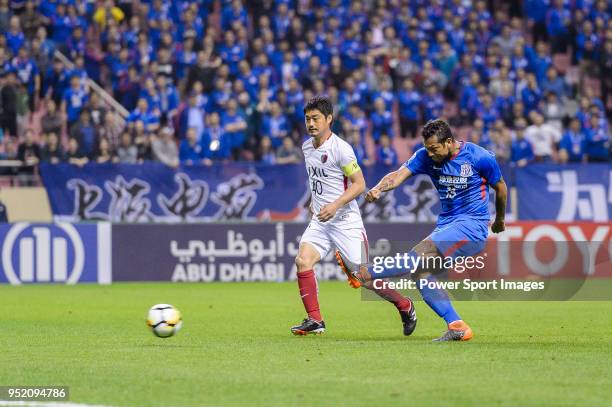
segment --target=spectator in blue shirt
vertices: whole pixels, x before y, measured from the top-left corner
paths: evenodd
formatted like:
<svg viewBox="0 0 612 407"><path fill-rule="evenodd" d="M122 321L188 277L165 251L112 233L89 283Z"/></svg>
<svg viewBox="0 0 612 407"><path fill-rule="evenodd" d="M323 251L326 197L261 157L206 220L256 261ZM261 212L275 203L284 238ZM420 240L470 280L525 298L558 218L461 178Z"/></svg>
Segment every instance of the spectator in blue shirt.
<svg viewBox="0 0 612 407"><path fill-rule="evenodd" d="M85 109L80 112L79 120L70 128L70 137L77 140L80 148L80 152L82 155L92 159L95 148L96 150L97 137L97 133L95 128L91 121L89 111Z"/></svg>
<svg viewBox="0 0 612 407"><path fill-rule="evenodd" d="M128 75L119 82L116 94L118 101L129 111L135 109L141 92L141 83L139 74L137 69L135 66L131 66L128 70Z"/></svg>
<svg viewBox="0 0 612 407"><path fill-rule="evenodd" d="M78 76L82 87L84 88L87 86L88 74L85 65L85 61L83 55L79 55L74 58L74 65L67 74L71 77L74 76Z"/></svg>
<svg viewBox="0 0 612 407"><path fill-rule="evenodd" d="M363 94L356 87L355 82L350 76L345 80L344 89L340 93L340 97L349 105L354 104L358 105L360 109L364 110L366 105L367 101Z"/></svg>
<svg viewBox="0 0 612 407"><path fill-rule="evenodd" d="M511 154L510 161L520 167L523 167L535 159L532 147L528 140L525 137L525 130L527 126L526 120L523 118L518 118L515 124L515 129L511 144Z"/></svg>
<svg viewBox="0 0 612 407"><path fill-rule="evenodd" d="M195 128L189 128L186 133L186 137L180 142L179 151L179 160L181 164L186 165L190 165L197 164L201 162L203 158L203 152L202 145L198 142L197 137L197 132Z"/></svg>
<svg viewBox="0 0 612 407"><path fill-rule="evenodd" d="M44 96L48 98L52 98L58 106L60 106L63 98L64 92L69 85L70 78L66 74L66 70L62 62L58 59L54 59L51 66L49 66L44 74L44 79L42 83L42 91Z"/></svg>
<svg viewBox="0 0 612 407"><path fill-rule="evenodd" d="M598 115L592 115L590 119L590 128L585 129L585 144L584 151L587 158L588 162L608 162L609 158L609 147L610 143L609 128L605 118L602 118Z"/></svg>
<svg viewBox="0 0 612 407"><path fill-rule="evenodd" d="M201 39L203 36L204 30L204 26L201 18L191 9L187 9L183 14L183 18L178 24L178 29L176 35L178 39L194 38Z"/></svg>
<svg viewBox="0 0 612 407"><path fill-rule="evenodd" d="M62 99L61 109L63 113L67 118L69 128L70 126L78 120L80 114L85 105L88 100L88 93L81 87L79 78L75 76L70 78L70 88L66 89L63 94Z"/></svg>
<svg viewBox="0 0 612 407"><path fill-rule="evenodd" d="M385 107L387 111L391 111L395 100L395 97L392 91L392 81L388 80L384 80L378 85L380 90L373 92L371 96L374 101L379 98L383 99L385 103Z"/></svg>
<svg viewBox="0 0 612 407"><path fill-rule="evenodd" d="M545 43L539 42L536 46L536 53L532 55L529 68L534 73L538 83L542 82L546 76L546 72L552 63L551 59L547 52L547 48Z"/></svg>
<svg viewBox="0 0 612 407"><path fill-rule="evenodd" d="M128 75L128 70L131 64L129 58L129 52L126 48L122 48L116 55L110 54L105 58L106 63L109 67L111 72L111 81L113 90L116 92L121 81L123 81Z"/></svg>
<svg viewBox="0 0 612 407"><path fill-rule="evenodd" d="M59 2L56 7L55 13L51 16L50 21L52 35L52 39L58 44L62 44L66 43L71 34L74 27L73 22L70 17L66 13L66 8L65 3Z"/></svg>
<svg viewBox="0 0 612 407"><path fill-rule="evenodd" d="M365 136L366 131L368 128L368 121L366 117L364 112L355 104L350 104L348 111L343 118L347 121L347 125L350 130L356 129L360 134L360 139L363 140Z"/></svg>
<svg viewBox="0 0 612 407"><path fill-rule="evenodd" d="M372 123L372 136L375 142L378 144L381 136L385 134L391 137L393 136L393 120L391 112L386 109L385 103L382 98L379 98L374 101L374 111L371 115L370 119Z"/></svg>
<svg viewBox="0 0 612 407"><path fill-rule="evenodd" d="M280 71L283 87L285 87L288 85L289 81L299 76L300 70L300 66L296 63L296 59L293 53L287 50L283 55L282 64L281 62L279 71Z"/></svg>
<svg viewBox="0 0 612 407"><path fill-rule="evenodd" d="M258 88L258 78L252 71L249 63L246 59L239 62L239 74L237 75L237 79L241 79L244 84L246 90L251 98L257 97L256 96Z"/></svg>
<svg viewBox="0 0 612 407"><path fill-rule="evenodd" d="M172 120L177 113L177 111L179 104L179 100L178 91L171 81L168 81L167 77L163 75L158 75L156 79L156 85L159 102L159 107L161 114L161 121Z"/></svg>
<svg viewBox="0 0 612 407"><path fill-rule="evenodd" d="M483 120L478 118L474 120L472 129L468 137L468 141L469 141L491 151L493 146L492 140L490 138L487 129L485 129Z"/></svg>
<svg viewBox="0 0 612 407"><path fill-rule="evenodd" d="M553 92L558 98L562 98L568 95L568 91L567 86L563 78L560 77L556 69L552 66L547 69L546 77L541 84L542 93Z"/></svg>
<svg viewBox="0 0 612 407"><path fill-rule="evenodd" d="M589 113L591 105L591 101L588 97L582 96L579 103L579 108L576 114L576 118L580 120L581 128L584 129L590 127L590 113Z"/></svg>
<svg viewBox="0 0 612 407"><path fill-rule="evenodd" d="M542 96L542 94L537 84L536 77L532 74L527 74L527 87L524 88L521 93L521 98L524 105L525 112L524 113L527 117L529 113L534 110L538 110L539 106Z"/></svg>
<svg viewBox="0 0 612 407"><path fill-rule="evenodd" d="M220 118L218 112L211 112L207 118L207 126L202 136L201 141L203 156L206 164L210 164L213 160L222 161L230 158L231 152L231 141L220 124Z"/></svg>
<svg viewBox="0 0 612 407"><path fill-rule="evenodd" d="M561 163L574 162L583 162L584 158L585 136L581 129L580 121L575 118L571 120L569 129L564 132L559 144L559 160Z"/></svg>
<svg viewBox="0 0 612 407"><path fill-rule="evenodd" d="M509 83L504 83L501 87L501 91L500 95L496 98L495 102L495 106L501 118L503 119L506 126L511 127L514 121L513 112L513 107L516 101L513 95L513 84Z"/></svg>
<svg viewBox="0 0 612 407"><path fill-rule="evenodd" d="M377 148L377 162L386 166L391 167L396 167L398 160L397 154L395 150L391 144L391 138L386 134L382 134L380 138L380 143Z"/></svg>
<svg viewBox="0 0 612 407"><path fill-rule="evenodd" d="M68 40L66 44L66 49L70 58L74 60L78 55L84 55L86 48L86 41L82 27L78 26L73 30L71 37Z"/></svg>
<svg viewBox="0 0 612 407"><path fill-rule="evenodd" d="M194 65L196 61L196 53L194 49L194 42L193 38L186 38L182 45L182 48L176 52L176 60L177 66L176 73L177 79L181 80L187 76L190 67Z"/></svg>
<svg viewBox="0 0 612 407"><path fill-rule="evenodd" d="M210 96L210 109L215 112L220 113L224 110L227 103L231 96L230 87L229 88L230 83L225 81L222 77L215 80L215 87L213 91Z"/></svg>
<svg viewBox="0 0 612 407"><path fill-rule="evenodd" d="M563 0L553 0L554 4L552 8L548 11L546 16L548 33L551 41L552 41L552 53L562 53L566 52L569 39L569 27L571 23L571 15L569 10L565 9Z"/></svg>
<svg viewBox="0 0 612 407"><path fill-rule="evenodd" d="M158 114L150 109L146 98L142 97L138 101L137 106L135 110L131 112L127 119L127 122L130 127L133 127L133 124L137 121L141 121L144 123L146 131L154 132L159 128L160 122Z"/></svg>
<svg viewBox="0 0 612 407"><path fill-rule="evenodd" d="M271 140L269 136L263 136L260 141L258 152L258 160L264 163L271 165L276 163L276 156Z"/></svg>
<svg viewBox="0 0 612 407"><path fill-rule="evenodd" d="M148 111L150 112L155 111L159 116L161 109L161 102L159 94L159 90L156 86L156 84L153 77L149 77L144 80L144 89L141 90L139 97L147 100Z"/></svg>
<svg viewBox="0 0 612 407"><path fill-rule="evenodd" d="M517 42L513 50L513 53L511 58L512 68L515 72L520 69L524 70L528 69L530 63L528 59L525 54L525 48L521 42Z"/></svg>
<svg viewBox="0 0 612 407"><path fill-rule="evenodd" d="M533 42L547 39L546 14L550 0L525 0L523 3L523 14L526 16L528 24L532 31Z"/></svg>
<svg viewBox="0 0 612 407"><path fill-rule="evenodd" d="M301 119L303 114L303 107L305 99L303 91L298 80L294 78L289 81L289 88L287 91L288 113L293 124L293 128L301 129L304 123Z"/></svg>
<svg viewBox="0 0 612 407"><path fill-rule="evenodd" d="M199 94L193 90L189 95L188 104L181 112L179 120L179 138L181 139L185 138L187 129L192 128L196 128L196 137L199 141L205 129L205 124L204 117L205 111L200 107L198 105Z"/></svg>
<svg viewBox="0 0 612 407"><path fill-rule="evenodd" d="M227 109L221 116L221 123L227 136L231 141L231 149L238 149L242 147L246 140L246 136L247 124L243 116L238 111L238 105L235 99L230 99L227 104Z"/></svg>
<svg viewBox="0 0 612 407"><path fill-rule="evenodd" d="M286 117L282 111L278 102L273 100L270 104L270 108L269 113L265 114L263 118L261 130L261 134L269 136L271 140L273 148L278 148L282 143L282 139L289 134L289 124Z"/></svg>
<svg viewBox="0 0 612 407"><path fill-rule="evenodd" d="M373 164L373 161L369 159L369 157L361 136L361 134L358 128L354 127L348 131L347 135L347 139L354 151L357 161L360 165L369 166Z"/></svg>
<svg viewBox="0 0 612 407"><path fill-rule="evenodd" d="M444 42L441 46L441 50L438 54L436 60L438 68L445 76L448 82L450 80L453 72L458 63L457 53L453 50L448 42Z"/></svg>
<svg viewBox="0 0 612 407"><path fill-rule="evenodd" d="M6 44L10 50L13 55L17 55L19 50L25 43L25 36L21 28L20 20L18 16L12 16L9 21L9 28L5 34Z"/></svg>
<svg viewBox="0 0 612 407"><path fill-rule="evenodd" d="M474 120L476 113L476 109L478 105L478 87L481 82L480 74L474 70L469 75L469 82L462 87L459 102L460 115L463 121L471 122Z"/></svg>
<svg viewBox="0 0 612 407"><path fill-rule="evenodd" d="M40 47L43 53L50 58L51 58L56 48L56 44L48 37L47 33L47 29L43 26L38 26L36 33L36 37L40 42Z"/></svg>
<svg viewBox="0 0 612 407"><path fill-rule="evenodd" d="M272 16L273 14L271 27L276 37L282 39L291 38L289 31L294 11L289 9L290 3L289 1L280 1L278 0L272 3L276 3L276 10L271 12ZM338 19L333 16L328 15L326 16L328 23L329 31L335 35L339 34L338 29L339 26Z"/></svg>
<svg viewBox="0 0 612 407"><path fill-rule="evenodd" d="M223 31L231 30L234 24L238 24L243 26L247 26L248 22L248 16L246 11L242 4L242 2L238 0L232 0L231 3L226 1L226 4L222 11L221 18L221 27Z"/></svg>
<svg viewBox="0 0 612 407"><path fill-rule="evenodd" d="M441 94L438 90L435 84L429 84L426 88L426 93L423 97L421 102L423 111L423 121L425 122L441 117L443 110L444 106L444 102L443 98Z"/></svg>
<svg viewBox="0 0 612 407"><path fill-rule="evenodd" d="M30 110L34 112L34 100L35 96L38 96L40 89L40 76L38 67L34 61L30 56L28 51L25 47L19 48L18 56L14 58L11 64L12 69L14 70L23 85L27 86L30 104Z"/></svg>
<svg viewBox="0 0 612 407"><path fill-rule="evenodd" d="M486 129L490 128L500 116L498 110L494 104L490 94L486 93L482 96L482 100L477 109L477 116L483 120Z"/></svg>
<svg viewBox="0 0 612 407"><path fill-rule="evenodd" d="M355 33L352 28L350 28L344 32L344 39L341 43L340 48L340 54L342 58L343 64L346 69L353 70L357 68L362 64L360 60L363 53L363 49L360 41L356 37Z"/></svg>
<svg viewBox="0 0 612 407"><path fill-rule="evenodd" d="M575 39L574 52L574 57L576 61L587 60L594 60L598 55L598 50L600 43L600 39L594 29L592 21L586 20L579 29Z"/></svg>
<svg viewBox="0 0 612 407"><path fill-rule="evenodd" d="M307 46L306 41L298 41L296 46L295 55L295 63L297 64L299 71L298 76L307 71L310 59L313 55L311 50Z"/></svg>
<svg viewBox="0 0 612 407"><path fill-rule="evenodd" d="M239 62L245 58L246 54L245 50L242 45L236 43L235 35L233 31L226 31L224 37L224 41L219 48L219 54L224 63L228 65L230 70L230 74L234 76L238 74L238 66Z"/></svg>
<svg viewBox="0 0 612 407"><path fill-rule="evenodd" d="M417 134L417 131L421 98L420 94L415 90L413 81L409 79L405 79L402 84L402 88L398 93L399 109L401 137L405 138L409 135L411 138L415 138Z"/></svg>

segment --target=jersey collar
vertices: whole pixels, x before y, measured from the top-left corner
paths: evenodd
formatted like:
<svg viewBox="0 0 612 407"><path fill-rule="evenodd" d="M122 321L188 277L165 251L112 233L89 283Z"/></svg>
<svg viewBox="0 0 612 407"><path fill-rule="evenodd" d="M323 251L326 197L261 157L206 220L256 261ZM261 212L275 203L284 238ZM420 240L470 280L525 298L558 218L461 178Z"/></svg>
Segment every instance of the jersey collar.
<svg viewBox="0 0 612 407"><path fill-rule="evenodd" d="M313 146L316 151L321 151L324 146L329 144L330 141L334 136L335 135L332 131L329 137L323 143L317 147L315 147L314 142L314 137L313 140Z"/></svg>
<svg viewBox="0 0 612 407"><path fill-rule="evenodd" d="M463 141L459 141L460 145L459 149L450 157L450 160L452 160L456 158L459 154L463 148L464 147L464 143Z"/></svg>

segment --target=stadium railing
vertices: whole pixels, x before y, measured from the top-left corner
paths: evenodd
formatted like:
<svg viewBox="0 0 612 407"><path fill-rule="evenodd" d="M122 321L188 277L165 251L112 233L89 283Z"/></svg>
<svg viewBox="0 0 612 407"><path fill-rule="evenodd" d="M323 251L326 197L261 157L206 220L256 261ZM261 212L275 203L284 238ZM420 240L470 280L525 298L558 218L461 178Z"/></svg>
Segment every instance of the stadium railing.
<svg viewBox="0 0 612 407"><path fill-rule="evenodd" d="M123 119L123 124L129 115L129 111L124 107L99 85L94 81L88 77L87 82L91 90L99 95L102 100L111 108L118 113L122 121ZM54 54L55 58L61 60L64 65L69 68L73 68L74 64L64 54L57 50L55 50Z"/></svg>

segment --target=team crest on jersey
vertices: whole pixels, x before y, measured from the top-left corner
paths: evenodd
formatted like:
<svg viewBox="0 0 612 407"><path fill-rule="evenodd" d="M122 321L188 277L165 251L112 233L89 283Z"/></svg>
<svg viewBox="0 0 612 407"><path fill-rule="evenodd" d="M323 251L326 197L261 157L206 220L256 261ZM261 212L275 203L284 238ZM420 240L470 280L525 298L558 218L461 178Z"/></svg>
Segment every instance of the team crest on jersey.
<svg viewBox="0 0 612 407"><path fill-rule="evenodd" d="M321 157L321 161L322 163L326 163L328 158L328 155L327 154L323 154Z"/></svg>
<svg viewBox="0 0 612 407"><path fill-rule="evenodd" d="M471 164L467 163L461 165L461 169L460 174L461 177L468 177L472 175L473 173Z"/></svg>

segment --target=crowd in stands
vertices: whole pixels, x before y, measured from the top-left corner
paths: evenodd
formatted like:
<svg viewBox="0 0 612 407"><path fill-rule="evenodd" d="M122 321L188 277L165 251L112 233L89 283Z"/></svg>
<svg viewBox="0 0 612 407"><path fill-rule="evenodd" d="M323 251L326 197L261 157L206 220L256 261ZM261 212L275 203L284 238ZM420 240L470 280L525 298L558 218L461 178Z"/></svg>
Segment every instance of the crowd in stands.
<svg viewBox="0 0 612 407"><path fill-rule="evenodd" d="M605 0L518 0L505 2L477 0L230 0L86 0L0 0L0 159L18 159L33 165L41 161L84 164L90 161L132 163L154 160L173 166L234 160L252 160L281 164L302 161L300 146L305 137L303 106L312 95L326 94L334 101L334 131L349 140L362 164L398 165L397 139L408 139L407 145L416 147L420 127L430 119L444 117L461 137L494 151L499 161L524 165L536 161L579 162L608 162L611 156L609 119L611 115L612 47L611 3ZM90 79L101 86L129 112L125 118L89 87ZM70 64L55 55L57 50L67 57Z"/></svg>

